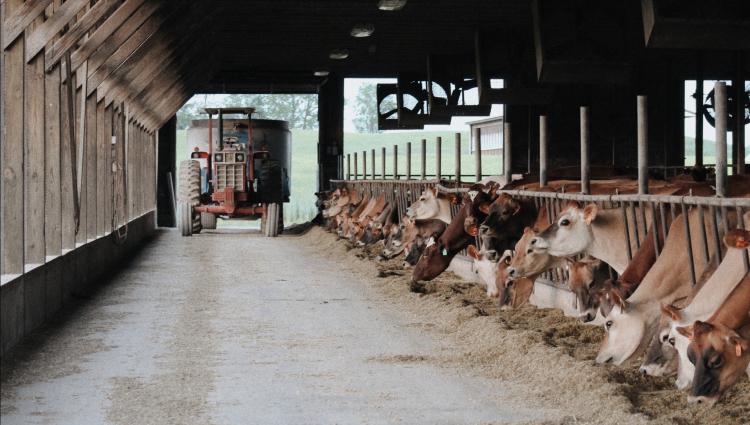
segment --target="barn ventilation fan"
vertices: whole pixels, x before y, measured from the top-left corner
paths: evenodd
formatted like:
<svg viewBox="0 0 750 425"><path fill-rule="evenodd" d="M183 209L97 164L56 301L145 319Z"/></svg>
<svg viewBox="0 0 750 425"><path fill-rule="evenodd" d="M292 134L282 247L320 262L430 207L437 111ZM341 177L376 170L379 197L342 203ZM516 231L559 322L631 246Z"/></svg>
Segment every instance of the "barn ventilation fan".
<svg viewBox="0 0 750 425"><path fill-rule="evenodd" d="M728 115L727 126L730 131L735 128L736 122L736 95L731 85L727 85L727 103ZM715 118L714 91L713 89L707 94L703 108L703 114L706 120L711 126L715 127ZM741 119L743 120L743 125L750 124L750 88L746 84L741 101L743 105L744 115Z"/></svg>

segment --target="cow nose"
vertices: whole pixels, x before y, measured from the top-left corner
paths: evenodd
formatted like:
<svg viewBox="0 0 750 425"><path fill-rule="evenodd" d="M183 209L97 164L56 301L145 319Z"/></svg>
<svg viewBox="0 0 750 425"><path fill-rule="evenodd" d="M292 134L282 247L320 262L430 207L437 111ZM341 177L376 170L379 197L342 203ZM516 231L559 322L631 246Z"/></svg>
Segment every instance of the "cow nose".
<svg viewBox="0 0 750 425"><path fill-rule="evenodd" d="M514 268L510 268L506 271L508 271L508 275L512 277L515 277L516 273L516 269Z"/></svg>
<svg viewBox="0 0 750 425"><path fill-rule="evenodd" d="M646 368L644 367L646 366L641 366L639 369L639 370L643 375L647 375L648 373Z"/></svg>
<svg viewBox="0 0 750 425"><path fill-rule="evenodd" d="M489 232L489 226L482 224L479 228L479 233L483 235Z"/></svg>

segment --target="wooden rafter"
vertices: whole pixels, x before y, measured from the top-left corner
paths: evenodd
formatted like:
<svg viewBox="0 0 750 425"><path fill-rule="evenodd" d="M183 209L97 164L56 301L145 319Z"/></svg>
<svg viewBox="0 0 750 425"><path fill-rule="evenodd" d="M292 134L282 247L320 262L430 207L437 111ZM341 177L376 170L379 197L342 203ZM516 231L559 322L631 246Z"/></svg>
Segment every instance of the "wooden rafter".
<svg viewBox="0 0 750 425"><path fill-rule="evenodd" d="M8 48L23 32L26 27L40 15L53 0L28 0L20 7L12 12L10 16L6 16L2 24L3 36L3 40L2 44L3 50Z"/></svg>
<svg viewBox="0 0 750 425"><path fill-rule="evenodd" d="M79 12L88 5L88 0L68 0L60 6L60 7L52 16L39 26L29 35L27 35L26 44L26 53L25 58L27 63L40 52L49 41L51 41L64 26L72 21Z"/></svg>

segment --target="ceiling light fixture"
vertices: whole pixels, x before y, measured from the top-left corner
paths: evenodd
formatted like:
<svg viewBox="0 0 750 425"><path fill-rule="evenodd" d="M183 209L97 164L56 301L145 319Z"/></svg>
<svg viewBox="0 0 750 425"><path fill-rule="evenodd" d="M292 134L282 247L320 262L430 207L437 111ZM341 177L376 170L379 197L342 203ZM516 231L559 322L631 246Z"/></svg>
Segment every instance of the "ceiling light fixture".
<svg viewBox="0 0 750 425"><path fill-rule="evenodd" d="M341 60L348 58L349 54L348 50L344 49L335 49L330 52L329 57L330 59Z"/></svg>
<svg viewBox="0 0 750 425"><path fill-rule="evenodd" d="M386 11L398 11L402 9L406 4L407 0L379 0L378 5L378 9Z"/></svg>
<svg viewBox="0 0 750 425"><path fill-rule="evenodd" d="M325 70L314 71L314 75L318 77L325 77L329 75L329 71Z"/></svg>
<svg viewBox="0 0 750 425"><path fill-rule="evenodd" d="M353 37L357 38L361 38L368 37L372 35L374 31L374 25L370 23L359 23L355 24L350 33Z"/></svg>

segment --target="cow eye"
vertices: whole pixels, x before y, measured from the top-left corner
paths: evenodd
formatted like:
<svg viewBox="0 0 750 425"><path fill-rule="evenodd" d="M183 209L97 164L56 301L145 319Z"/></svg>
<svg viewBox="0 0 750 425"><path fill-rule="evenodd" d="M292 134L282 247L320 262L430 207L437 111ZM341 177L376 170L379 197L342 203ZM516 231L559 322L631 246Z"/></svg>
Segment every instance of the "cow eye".
<svg viewBox="0 0 750 425"><path fill-rule="evenodd" d="M614 321L610 320L605 323L605 326L608 331L609 330L613 324L613 322Z"/></svg>
<svg viewBox="0 0 750 425"><path fill-rule="evenodd" d="M673 337L671 339L670 337L668 341L670 345L675 346L675 338Z"/></svg>
<svg viewBox="0 0 750 425"><path fill-rule="evenodd" d="M507 288L512 288L513 284L514 281L511 280L507 282L506 285Z"/></svg>
<svg viewBox="0 0 750 425"><path fill-rule="evenodd" d="M708 367L713 369L721 367L721 366L723 362L723 357L720 355L718 355L708 360Z"/></svg>
<svg viewBox="0 0 750 425"><path fill-rule="evenodd" d="M568 219L564 219L560 221L560 225L563 226L567 226L571 223L570 222Z"/></svg>
<svg viewBox="0 0 750 425"><path fill-rule="evenodd" d="M666 334L662 335L662 339L661 337L662 342L666 342L668 338L668 336L669 335Z"/></svg>

